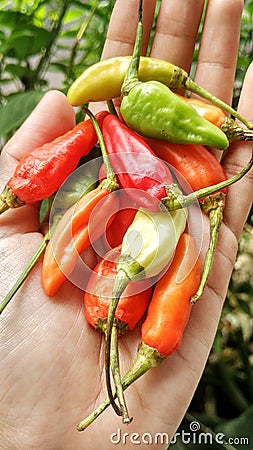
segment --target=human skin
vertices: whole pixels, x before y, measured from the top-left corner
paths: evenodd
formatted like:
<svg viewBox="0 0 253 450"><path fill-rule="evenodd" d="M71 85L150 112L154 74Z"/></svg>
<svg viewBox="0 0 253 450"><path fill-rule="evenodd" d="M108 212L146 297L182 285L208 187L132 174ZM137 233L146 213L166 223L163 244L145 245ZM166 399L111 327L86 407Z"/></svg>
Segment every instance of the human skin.
<svg viewBox="0 0 253 450"><path fill-rule="evenodd" d="M109 408L83 433L76 432L75 425L95 408L106 395L103 358L104 349L102 337L87 325L83 312L83 293L67 281L54 298L48 298L41 288L41 264L37 265L23 286L1 315L1 357L0 448L7 450L33 450L37 449L88 450L112 449L116 447L109 439L120 428L123 433L167 433L171 438L176 431L188 407L203 372L215 335L238 247L238 240L252 203L252 171L239 182L229 188L224 215L213 266L203 297L194 307L180 349L160 365L135 383L126 393L127 403L134 420L128 427L122 425L119 417ZM244 1L240 0L210 0L203 30L195 80L224 101L231 103L238 47L241 15ZM53 91L48 93L3 150L0 161L1 187L8 181L19 159L28 151L73 128L75 119L73 110L62 93ZM169 60L189 71L198 27L204 4L204 0L162 0L151 56ZM1 298L8 292L41 241L38 219L38 204L5 212L0 218L0 248ZM136 25L137 0L118 0L115 5L102 58L131 54L133 48ZM250 143L232 144L222 162L228 177L238 173L250 159L252 151ZM120 350L122 361L122 374L126 371L136 353L136 346L140 338L140 328L120 338ZM253 65L246 73L238 109L249 121L253 121L252 111ZM155 6L155 0L145 0L144 5L144 21L145 35L143 53L146 48ZM202 263L208 242L208 220L203 216L205 229L201 257ZM124 449L136 448L127 437ZM166 448L166 445L149 445L148 448Z"/></svg>

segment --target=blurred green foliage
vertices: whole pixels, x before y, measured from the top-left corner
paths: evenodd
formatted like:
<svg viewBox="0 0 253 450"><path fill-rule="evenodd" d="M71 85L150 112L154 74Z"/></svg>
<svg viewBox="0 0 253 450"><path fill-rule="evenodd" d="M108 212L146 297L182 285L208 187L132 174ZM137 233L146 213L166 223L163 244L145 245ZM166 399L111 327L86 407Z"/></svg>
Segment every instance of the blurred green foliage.
<svg viewBox="0 0 253 450"><path fill-rule="evenodd" d="M56 88L66 92L67 88L84 69L99 60L105 39L110 16L115 2L114 0L13 0L0 0L0 136L3 142L10 137L30 113L47 89ZM253 302L253 211L251 211L240 240L237 260L234 268L216 337L206 368L181 427L186 430L192 417L217 432L222 432L227 436L249 436L249 445L238 445L222 448L253 449L252 417L253 389ZM237 105L244 76L253 56L253 1L245 1L241 29L240 44L234 89L233 105ZM187 448L179 439L177 444L170 446L175 450ZM192 73L197 62L199 40L196 45ZM187 444L189 450L201 448L195 444ZM223 447L215 444L211 448L218 449ZM156 3L158 13L160 0ZM202 23L198 33L200 39Z"/></svg>

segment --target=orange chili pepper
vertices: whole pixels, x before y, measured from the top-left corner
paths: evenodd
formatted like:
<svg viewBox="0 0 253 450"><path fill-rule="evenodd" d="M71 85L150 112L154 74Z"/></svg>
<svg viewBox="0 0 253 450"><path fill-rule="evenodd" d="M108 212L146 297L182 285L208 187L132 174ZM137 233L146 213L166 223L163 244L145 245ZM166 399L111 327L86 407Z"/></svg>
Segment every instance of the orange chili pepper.
<svg viewBox="0 0 253 450"><path fill-rule="evenodd" d="M188 233L183 233L180 238L173 260L167 271L157 283L152 296L148 309L147 316L142 326L141 333L141 342L138 348L137 355L130 369L124 376L122 380L122 389L125 390L135 381L153 367L157 366L168 356L177 350L181 344L183 335L190 316L191 310L193 306L190 301L191 298L197 290L201 275L201 269L197 251L194 240ZM104 402L85 419L77 425L77 429L81 431L85 430L110 404L108 397Z"/></svg>
<svg viewBox="0 0 253 450"><path fill-rule="evenodd" d="M48 244L44 256L42 270L42 283L45 293L49 296L55 295L68 276L74 269L78 256L93 242L101 236L112 220L110 216L112 210L117 210L119 203L118 196L107 186L100 183L100 186L83 196L77 203L67 210L57 225L49 243ZM101 200L102 204L98 211L98 208L92 218L93 223L90 223L90 215ZM104 220L109 218L107 222Z"/></svg>
<svg viewBox="0 0 253 450"><path fill-rule="evenodd" d="M176 94L179 98L183 99L186 103L190 104L198 113L199 115L215 125L220 128L225 122L227 117L221 108L212 104L206 102L202 100L190 97L191 98L184 97L178 94Z"/></svg>

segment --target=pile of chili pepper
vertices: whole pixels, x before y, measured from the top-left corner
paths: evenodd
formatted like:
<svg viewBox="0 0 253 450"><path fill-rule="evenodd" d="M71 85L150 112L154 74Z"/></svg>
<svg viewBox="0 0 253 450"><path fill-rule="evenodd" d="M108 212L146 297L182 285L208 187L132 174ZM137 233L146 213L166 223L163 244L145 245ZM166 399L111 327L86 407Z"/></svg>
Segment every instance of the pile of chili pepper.
<svg viewBox="0 0 253 450"><path fill-rule="evenodd" d="M98 63L86 70L69 88L68 99L73 106L95 101L108 100L110 112L104 110L95 116L85 107L88 119L75 126L71 131L24 156L0 196L0 213L33 202L48 200L51 207L51 226L27 267L0 305L1 313L42 256L42 287L49 297L57 295L67 279L76 283L72 275L85 251L93 252L93 262L87 272L81 272L87 279L87 283L78 287L84 291L84 311L86 319L91 326L105 335L105 370L108 398L76 427L79 431L84 430L110 405L126 424L132 420L123 393L134 381L168 357L179 348L193 306L202 295L213 263L228 187L243 177L253 166L253 158L238 175L228 179L221 165L205 146L225 150L233 140L253 140L253 126L233 109L196 84L185 71L168 62L140 56L142 40L142 0L139 5L139 19L133 57L119 57ZM127 373L121 377L118 340L122 334L133 329L142 320L140 342L135 360ZM194 202L198 206L198 214L208 214L210 221L210 241L202 268L199 257L200 249L191 231L190 221ZM210 102L183 97L172 91L183 87ZM88 170L82 159L86 155L95 163L96 175ZM120 119L111 105L113 99L121 96ZM70 180L78 165L82 172L76 183ZM92 150L98 141L99 157L93 155ZM235 120L239 120L245 127L240 126Z"/></svg>

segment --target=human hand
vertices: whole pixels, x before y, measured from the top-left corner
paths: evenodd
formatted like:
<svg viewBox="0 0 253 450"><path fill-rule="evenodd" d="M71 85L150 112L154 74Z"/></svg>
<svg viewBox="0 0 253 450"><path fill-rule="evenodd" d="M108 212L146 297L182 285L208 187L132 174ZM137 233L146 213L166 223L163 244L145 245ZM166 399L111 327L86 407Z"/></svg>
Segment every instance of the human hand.
<svg viewBox="0 0 253 450"><path fill-rule="evenodd" d="M130 413L135 419L127 428L122 428L120 420L110 408L82 434L75 430L76 423L87 415L106 395L103 376L103 350L102 337L87 325L83 315L83 293L67 281L53 300L46 297L41 287L41 268L39 264L2 315L1 340L1 441L6 449L58 448L62 450L115 448L110 439L111 434L121 428L122 432L144 434L166 433L172 437L186 411L201 376L214 338L237 250L237 241L247 217L252 201L252 181L247 175L243 180L230 187L213 268L203 297L195 306L180 349L157 368L149 372L125 393ZM239 36L240 22L243 0L228 1L209 0L195 80L218 97L230 103L232 94ZM1 156L1 181L3 186L12 173L17 161L26 152L73 127L74 115L64 96L57 92L50 92L42 101L30 117L7 145ZM203 7L204 0L179 0L175 2L163 0L152 49L152 56L167 59L189 71L198 27ZM26 206L6 213L0 217L1 249L0 261L1 271L1 296L9 290L33 253L41 239L38 229L38 209L34 206ZM132 53L136 23L137 1L117 0L102 58ZM239 171L250 160L251 146L244 143L231 146L223 162L226 173L231 176ZM139 340L139 328L120 339L120 350L122 357L122 374L127 370L136 352L136 344ZM241 113L252 122L250 98L253 84L253 70L251 66L246 76L239 107ZM152 23L155 0L145 1L144 6L144 53ZM208 224L206 220L204 243L208 242ZM127 438L125 448L132 448L131 439ZM207 246L203 245L202 260Z"/></svg>

